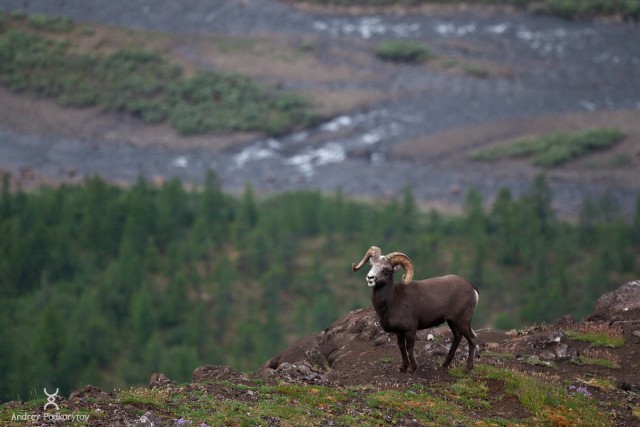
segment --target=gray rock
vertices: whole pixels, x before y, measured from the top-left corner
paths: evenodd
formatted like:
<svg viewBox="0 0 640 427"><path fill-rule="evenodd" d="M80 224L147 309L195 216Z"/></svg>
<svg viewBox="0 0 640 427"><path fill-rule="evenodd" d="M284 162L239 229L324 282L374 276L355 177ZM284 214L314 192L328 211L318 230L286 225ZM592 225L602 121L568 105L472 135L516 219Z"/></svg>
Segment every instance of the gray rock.
<svg viewBox="0 0 640 427"><path fill-rule="evenodd" d="M153 373L151 376L149 386L152 389L166 387L175 385L176 383L168 378L165 374L161 373Z"/></svg>
<svg viewBox="0 0 640 427"><path fill-rule="evenodd" d="M163 425L157 417L150 412L147 412L141 416L138 420L135 425L135 427L162 427Z"/></svg>
<svg viewBox="0 0 640 427"><path fill-rule="evenodd" d="M589 320L607 320L612 321L634 319L640 319L640 280L634 280L626 283L614 291L604 294L597 300L594 313L589 318Z"/></svg>

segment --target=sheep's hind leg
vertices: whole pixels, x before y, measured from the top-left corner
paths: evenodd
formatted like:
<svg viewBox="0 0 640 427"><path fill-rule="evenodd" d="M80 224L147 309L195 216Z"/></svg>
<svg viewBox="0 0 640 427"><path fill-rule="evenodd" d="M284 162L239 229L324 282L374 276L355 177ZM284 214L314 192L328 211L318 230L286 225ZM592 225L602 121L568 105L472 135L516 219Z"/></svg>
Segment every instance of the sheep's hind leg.
<svg viewBox="0 0 640 427"><path fill-rule="evenodd" d="M474 331L469 327L470 332L463 333L467 341L469 346L469 350L468 357L465 369L466 371L470 371L473 369L476 349L476 335Z"/></svg>
<svg viewBox="0 0 640 427"><path fill-rule="evenodd" d="M398 346L399 347L402 359L402 364L399 368L400 373L401 372L406 372L409 364L409 362L407 354L407 348L406 344L405 335L403 334L397 334L397 338Z"/></svg>
<svg viewBox="0 0 640 427"><path fill-rule="evenodd" d="M414 346L416 338L416 333L409 333L405 334L406 350L408 354L410 366L409 367L409 372L413 372L417 369L417 365L414 354Z"/></svg>
<svg viewBox="0 0 640 427"><path fill-rule="evenodd" d="M450 350L442 366L448 369L454 357L462 338L462 334L460 332L451 321L447 321L448 324L453 334L453 340L451 345Z"/></svg>

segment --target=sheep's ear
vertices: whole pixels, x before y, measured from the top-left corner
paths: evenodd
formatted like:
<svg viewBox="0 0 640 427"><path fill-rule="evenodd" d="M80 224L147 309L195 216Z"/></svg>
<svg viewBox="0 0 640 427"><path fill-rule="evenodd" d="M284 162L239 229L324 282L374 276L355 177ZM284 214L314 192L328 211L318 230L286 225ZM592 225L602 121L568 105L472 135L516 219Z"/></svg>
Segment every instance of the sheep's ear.
<svg viewBox="0 0 640 427"><path fill-rule="evenodd" d="M395 265L393 268L393 270L394 272L399 270L403 268L401 265Z"/></svg>

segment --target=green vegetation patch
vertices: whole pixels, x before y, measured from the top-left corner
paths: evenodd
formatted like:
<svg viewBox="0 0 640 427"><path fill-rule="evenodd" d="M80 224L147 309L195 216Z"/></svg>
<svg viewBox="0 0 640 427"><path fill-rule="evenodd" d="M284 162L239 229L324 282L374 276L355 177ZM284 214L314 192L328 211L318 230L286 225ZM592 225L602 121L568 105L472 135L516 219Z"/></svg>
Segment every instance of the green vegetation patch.
<svg viewBox="0 0 640 427"><path fill-rule="evenodd" d="M166 404L171 399L171 392L167 389L158 389L160 388L153 389L137 387L132 387L122 390L117 390L116 393L117 399L124 404L139 404L159 406L160 407Z"/></svg>
<svg viewBox="0 0 640 427"><path fill-rule="evenodd" d="M605 412L600 410L586 385L565 384L555 377L531 374L479 364L473 373L455 374L456 381L450 384L443 382L382 390L372 386L346 387L331 387L309 384L295 384L284 382L266 384L260 380L242 384L225 381L194 383L173 388L148 390L145 386L118 390L106 400L91 404L92 410L76 409L74 413L86 414L92 419L109 419L109 410L97 412L96 408L110 408L138 417L148 410L171 425L257 425L312 426L329 424L356 426L387 425L405 425L407 420L433 426L463 425L503 426L512 425L577 425L606 426L610 424ZM509 419L487 415L496 399L501 400L505 396L513 396L529 415L517 419ZM42 406L43 398L22 405L18 408L0 405L0 421L9 424L13 413L30 413ZM495 391L490 397L487 384L490 380ZM60 412L69 412L63 407Z"/></svg>
<svg viewBox="0 0 640 427"><path fill-rule="evenodd" d="M571 361L574 364L581 366L587 365L588 366L599 366L611 369L620 369L621 365L617 362L609 359L603 358L598 358L583 356L577 356L579 357L572 358Z"/></svg>
<svg viewBox="0 0 640 427"><path fill-rule="evenodd" d="M625 343L622 328L609 325L605 323L595 323L591 324L583 324L577 328L564 331L568 338L572 340L588 342L596 346L615 348L622 347Z"/></svg>
<svg viewBox="0 0 640 427"><path fill-rule="evenodd" d="M531 139L522 139L506 144L502 144L473 152L470 157L475 160L491 161L503 158L531 157L534 164L545 167L554 167L588 154L596 150L607 148L625 138L625 134L617 129L607 128L596 129L571 133L559 133Z"/></svg>
<svg viewBox="0 0 640 427"><path fill-rule="evenodd" d="M576 425L607 426L611 424L609 420L603 412L598 409L597 402L588 392L575 392L575 387L566 388L558 379L547 375L533 375L509 369L503 369L481 364L477 370L479 374L492 379L503 381L506 393L517 398L521 405L531 413L535 415L537 420L536 424L549 425Z"/></svg>
<svg viewBox="0 0 640 427"><path fill-rule="evenodd" d="M412 389L406 390L390 390L371 393L366 396L366 402L369 407L376 410L382 410L388 416L382 420L387 424L392 420L415 419L419 422L429 425L471 425L473 420L464 408L452 402L445 398L422 387L417 386ZM447 393L451 397L451 392Z"/></svg>
<svg viewBox="0 0 640 427"><path fill-rule="evenodd" d="M507 5L523 9L533 13L541 13L554 15L569 19L602 16L619 16L627 20L640 20L640 0L619 0L615 1L605 0L587 0L583 1L567 0L468 0L463 3L475 4L486 4ZM341 6L345 7L352 6L379 7L410 7L438 3L453 3L448 0L292 0L302 3Z"/></svg>
<svg viewBox="0 0 640 427"><path fill-rule="evenodd" d="M488 409L491 405L487 399L489 389L485 382L477 380L476 378L470 377L465 377L450 386L449 389L452 393L453 397L459 404L468 409Z"/></svg>
<svg viewBox="0 0 640 427"><path fill-rule="evenodd" d="M11 30L0 35L0 84L17 93L25 93L40 98L55 99L61 106L74 107L100 106L103 110L131 114L148 123L169 122L181 135L252 131L278 134L311 124L317 119L310 103L300 96L265 87L244 76L223 74L212 71L200 71L192 78L183 77L181 69L155 53L133 48L122 48L109 55L69 53L68 42L55 40L48 37L19 30ZM32 17L39 27L49 28L60 21L43 18Z"/></svg>
<svg viewBox="0 0 640 427"><path fill-rule="evenodd" d="M37 14L29 17L28 22L30 26L35 29L56 32L60 32L64 33L72 31L74 28L74 23L70 18L66 17L51 16L44 14Z"/></svg>
<svg viewBox="0 0 640 427"><path fill-rule="evenodd" d="M419 42L403 40L390 40L388 41L384 41L378 44L375 49L375 53L380 59L392 62L415 63L425 62L433 57L433 55L429 49L421 43Z"/></svg>

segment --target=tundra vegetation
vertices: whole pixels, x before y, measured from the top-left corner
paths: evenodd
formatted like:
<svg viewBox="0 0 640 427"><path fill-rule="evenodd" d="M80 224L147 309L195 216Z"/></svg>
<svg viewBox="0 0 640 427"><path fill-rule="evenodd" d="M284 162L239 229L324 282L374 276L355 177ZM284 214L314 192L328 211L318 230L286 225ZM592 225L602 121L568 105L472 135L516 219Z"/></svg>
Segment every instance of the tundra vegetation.
<svg viewBox="0 0 640 427"><path fill-rule="evenodd" d="M0 11L0 84L14 92L54 100L64 107L99 107L104 111L126 113L139 118L146 123L170 123L178 134L187 135L206 133L255 132L278 134L306 126L318 119L313 107L307 100L297 94L262 85L247 77L235 74L225 74L208 70L197 71L194 76L187 76L182 68L155 52L135 47L120 47L112 52L99 53L82 51L70 44L71 37L65 36L74 29L73 22L64 18L36 15L27 18L20 15L5 15Z"/></svg>
<svg viewBox="0 0 640 427"><path fill-rule="evenodd" d="M356 7L389 7L394 8L401 7L417 7L436 4L445 5L453 5L462 3L469 4L506 6L524 10L531 13L548 14L570 19L605 17L618 17L625 20L636 21L640 19L640 0L596 0L582 1L560 0L468 0L463 2L458 0L288 0L293 3L303 3L321 6Z"/></svg>
<svg viewBox="0 0 640 427"><path fill-rule="evenodd" d="M408 40L388 40L379 43L375 48L375 53L380 59L391 62L414 63L421 63L430 59L434 56L427 46L419 42Z"/></svg>
<svg viewBox="0 0 640 427"><path fill-rule="evenodd" d="M535 165L549 168L561 165L567 162L589 154L594 151L608 148L624 139L626 134L614 128L599 128L568 133L557 133L535 138L520 139L503 144L497 144L471 153L470 157L475 160L491 161L503 158L531 158Z"/></svg>
<svg viewBox="0 0 640 427"><path fill-rule="evenodd" d="M640 274L640 202L632 218L620 216L610 197L585 201L583 214L573 223L554 218L549 187L541 176L520 199L504 189L491 206L483 206L478 192L470 191L462 216L419 210L410 189L395 200L374 204L347 199L343 195L304 191L257 198L250 186L240 195L224 194L214 173L209 175L200 189L187 191L177 179L156 187L142 178L130 188L115 187L96 177L80 185L46 187L30 192L12 191L10 178L5 175L0 195L0 339L0 400L27 399L42 386L59 387L63 394L88 383L108 389L146 383L152 372L162 372L178 382L189 378L194 368L209 363L230 365L238 369L254 369L299 337L322 330L346 311L371 304L363 280L349 269L353 256L374 241L409 252L422 278L457 272L477 285L483 298L474 316L474 329L490 325L505 329L535 322L552 321L567 313L579 318L591 312L598 297ZM573 340L593 333L598 340L598 331L576 330Z"/></svg>
<svg viewBox="0 0 640 427"><path fill-rule="evenodd" d="M460 368L452 368L450 380L429 385L413 384L405 387L386 390L371 386L331 387L311 384L269 383L258 377L238 383L223 380L196 382L175 388L151 389L144 387L132 387L116 391L111 395L104 394L92 396L89 408L74 412L86 415L93 425L109 425L114 416L125 414L136 420L149 411L158 415L166 426L264 425L266 421L283 426L316 426L331 422L337 425L402 425L410 421L424 425L440 426L457 425L500 426L574 425L609 426L612 422L585 386L567 385L551 374L532 375L508 368L500 368L480 364L472 375L463 374ZM498 413L486 416L494 405L503 405L506 401L518 409L518 416L514 418ZM10 425L16 410L7 406L0 406L0 422ZM27 413L36 411L46 399L41 397L26 403L21 409ZM80 422L69 425L84 425Z"/></svg>

